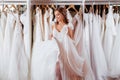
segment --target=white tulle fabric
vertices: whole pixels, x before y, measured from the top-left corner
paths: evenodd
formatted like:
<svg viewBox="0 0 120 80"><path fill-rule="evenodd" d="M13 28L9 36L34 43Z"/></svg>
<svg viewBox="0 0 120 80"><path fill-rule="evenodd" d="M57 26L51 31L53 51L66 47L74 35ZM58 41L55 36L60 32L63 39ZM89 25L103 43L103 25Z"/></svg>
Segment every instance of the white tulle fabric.
<svg viewBox="0 0 120 80"><path fill-rule="evenodd" d="M60 63L60 68L62 76L62 80L72 80L79 76L83 76L83 72L82 72L84 61L84 59L79 56L77 51L73 43L73 40L67 35L68 31L68 27L66 24L61 31L62 32L58 32L55 28L53 31L53 38L52 40L48 40L44 42L42 42L39 47L40 48L36 48L41 52L38 52L34 54L33 53L32 62L32 69L31 67L32 73L32 80L46 80L50 79L51 80L55 80L56 77L55 72L56 62L59 61Z"/></svg>
<svg viewBox="0 0 120 80"><path fill-rule="evenodd" d="M83 57L86 63L86 65L87 69L86 67L87 71L86 69L87 74L85 76L84 74L84 79L87 80L95 80L95 77L91 67L90 57L90 53L88 53L88 50L87 50L89 46L87 45L86 44L86 37L88 36L89 36L89 32L87 35L87 36L85 34L85 28L83 26L82 16L77 14L76 14L74 18L77 20L77 25L75 27L75 32L74 36L76 49L77 49L79 56ZM86 23L86 27L88 28L88 23ZM89 39L88 37L87 39Z"/></svg>
<svg viewBox="0 0 120 80"><path fill-rule="evenodd" d="M0 25L0 56L1 54L0 59L0 79L2 76L1 77L2 73L1 75L2 71L1 73L2 70L2 53L3 55L2 51L3 41L3 37L1 23ZM1 18L0 20L1 22Z"/></svg>
<svg viewBox="0 0 120 80"><path fill-rule="evenodd" d="M1 12L1 28L3 36L4 39L5 33L6 23L7 17L5 12Z"/></svg>
<svg viewBox="0 0 120 80"><path fill-rule="evenodd" d="M71 13L70 14L69 10L67 10L67 17L69 24L68 22L69 27L73 30L74 28L73 23L72 25L73 19Z"/></svg>
<svg viewBox="0 0 120 80"><path fill-rule="evenodd" d="M9 68L10 58L11 52L12 42L13 38L12 40L13 36L13 35L15 24L14 26L15 22L15 17L12 12L9 11L7 14L7 17L6 26L4 39L3 48L2 62L2 76L1 80L7 80L8 76Z"/></svg>
<svg viewBox="0 0 120 80"><path fill-rule="evenodd" d="M49 24L50 22L49 26L50 30L50 34L52 34L52 25L54 24L53 17L54 17L53 14L53 9L49 8Z"/></svg>
<svg viewBox="0 0 120 80"><path fill-rule="evenodd" d="M96 80L102 80L107 79L107 73L108 69L107 71L107 65L106 61L105 56L102 45L101 40L99 33L99 29L98 26L99 28L98 22L99 24L98 16L94 15L93 17L93 21L92 36L92 44L91 42L92 46L91 44L92 48L92 55L91 53L92 57L92 66L94 73L96 77Z"/></svg>
<svg viewBox="0 0 120 80"><path fill-rule="evenodd" d="M30 59L29 46L30 46L29 37L29 30L28 21L26 20L28 16L27 15L27 11L26 11L21 15L20 16L20 20L23 25L23 37L25 48L25 52L29 59Z"/></svg>
<svg viewBox="0 0 120 80"><path fill-rule="evenodd" d="M108 67L109 65L110 57L113 46L114 37L116 36L116 32L114 20L113 15L112 5L111 7L110 5L109 10L109 11L107 15L106 22L106 28L104 42L104 47L103 45L104 49L105 55L107 61Z"/></svg>
<svg viewBox="0 0 120 80"><path fill-rule="evenodd" d="M47 9L44 15L44 24L45 36L45 40L49 40L50 38L50 25L48 23L48 19L50 15L49 14L48 10Z"/></svg>
<svg viewBox="0 0 120 80"><path fill-rule="evenodd" d="M18 13L14 14L14 15L16 19L16 23L13 37L13 42L11 48L11 54L9 64L10 62L9 66L8 70L9 68L8 75L8 80L28 80L28 57L25 52L25 48L23 40L23 36L21 35L23 35L22 28L19 18Z"/></svg>
<svg viewBox="0 0 120 80"><path fill-rule="evenodd" d="M120 58L120 35L119 37L120 33L120 30L119 32L120 28L120 23L118 24L119 19L119 15L116 14L116 23L117 33L114 44L112 50L109 63L110 69L109 73L110 71L109 76L111 76L113 78L118 78L120 75L120 62L119 64Z"/></svg>

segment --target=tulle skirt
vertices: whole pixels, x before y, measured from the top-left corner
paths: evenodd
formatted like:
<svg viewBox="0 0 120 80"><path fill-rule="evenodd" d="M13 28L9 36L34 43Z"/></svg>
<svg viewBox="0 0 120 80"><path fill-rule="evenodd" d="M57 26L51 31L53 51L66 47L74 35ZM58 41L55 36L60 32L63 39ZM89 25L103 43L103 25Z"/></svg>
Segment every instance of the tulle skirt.
<svg viewBox="0 0 120 80"><path fill-rule="evenodd" d="M56 64L56 63L58 59L59 49L57 45L55 40L54 39L52 40L47 40L38 44L37 43L33 45L35 46L34 49L32 56L31 69L31 79L34 80L55 80L56 76L55 72Z"/></svg>

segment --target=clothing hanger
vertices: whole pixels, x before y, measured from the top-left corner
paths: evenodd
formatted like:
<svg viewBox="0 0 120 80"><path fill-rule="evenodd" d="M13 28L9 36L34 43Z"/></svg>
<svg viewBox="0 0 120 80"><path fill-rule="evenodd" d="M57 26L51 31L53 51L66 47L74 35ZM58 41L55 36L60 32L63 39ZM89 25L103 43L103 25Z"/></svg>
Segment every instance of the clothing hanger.
<svg viewBox="0 0 120 80"><path fill-rule="evenodd" d="M54 4L52 4L51 6L55 11L56 8Z"/></svg>
<svg viewBox="0 0 120 80"><path fill-rule="evenodd" d="M16 6L12 4L10 7L10 10L16 13L17 12L19 12L17 7Z"/></svg>
<svg viewBox="0 0 120 80"><path fill-rule="evenodd" d="M47 3L46 7L49 8L49 5Z"/></svg>
<svg viewBox="0 0 120 80"><path fill-rule="evenodd" d="M2 11L5 12L9 10L10 10L8 6L9 5L5 5L5 8L4 6Z"/></svg>
<svg viewBox="0 0 120 80"><path fill-rule="evenodd" d="M71 5L66 9L69 10L71 8L75 10L75 12L78 12L74 5L73 4Z"/></svg>

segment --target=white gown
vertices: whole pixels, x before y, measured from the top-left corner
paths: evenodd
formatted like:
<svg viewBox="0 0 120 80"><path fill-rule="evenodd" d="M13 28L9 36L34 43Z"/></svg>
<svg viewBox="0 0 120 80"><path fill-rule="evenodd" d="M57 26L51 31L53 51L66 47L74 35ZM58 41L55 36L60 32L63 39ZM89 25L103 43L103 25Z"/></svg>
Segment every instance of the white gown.
<svg viewBox="0 0 120 80"><path fill-rule="evenodd" d="M120 77L120 30L119 32L120 28L120 23L116 26L117 30L117 33L114 44L112 50L109 63L110 65L109 64L110 68L109 76L113 78L117 78ZM119 20L119 17L118 18Z"/></svg>
<svg viewBox="0 0 120 80"><path fill-rule="evenodd" d="M32 80L55 80L56 76L55 74L56 62L59 61L60 63L60 67L62 78L62 80L69 80L80 79L80 76L83 76L83 70L82 72L84 61L85 60L81 57L79 55L76 48L75 47L73 40L67 35L68 31L68 25L65 25L59 33L56 29L57 28L54 28L53 33L53 39L51 40L46 41L40 44L39 51L41 51L37 53L32 55L32 65L31 69L32 73ZM85 80L95 80L93 79L94 78L90 79L91 77L92 76L87 76L92 74L88 74L86 77L85 75Z"/></svg>
<svg viewBox="0 0 120 80"><path fill-rule="evenodd" d="M84 37L83 35L85 41L85 45L87 54L89 58L89 60L91 60L90 57L90 36L89 38L90 34L89 36L90 31L89 33L90 29L89 31L90 27L88 22L89 18L88 20L89 16L89 14L84 14L85 25L83 31L84 29L83 33Z"/></svg>
<svg viewBox="0 0 120 80"><path fill-rule="evenodd" d="M74 28L73 24L71 23L73 23L73 19L71 13L70 14L69 10L67 10L67 17L69 24L68 22L69 27L73 30Z"/></svg>
<svg viewBox="0 0 120 80"><path fill-rule="evenodd" d="M53 15L53 11L50 7L49 9L49 16L50 14L49 18L50 28L50 33L52 33L52 26L54 23L53 18L54 16Z"/></svg>
<svg viewBox="0 0 120 80"><path fill-rule="evenodd" d="M99 22L97 17L95 14L93 17L93 22L92 35L93 35L92 38L92 67L96 77L96 80L107 80L107 65L106 61L105 56L102 45L101 40L99 33L99 29L98 26L99 28L98 22Z"/></svg>
<svg viewBox="0 0 120 80"><path fill-rule="evenodd" d="M50 38L50 25L48 23L48 19L50 15L49 14L47 9L44 15L44 24L45 36L45 40L49 40Z"/></svg>
<svg viewBox="0 0 120 80"><path fill-rule="evenodd" d="M3 41L3 37L1 25L0 23L0 56L1 54L0 59L0 78L1 80L1 76L2 66L2 56L3 52L2 54ZM1 22L1 18L0 20Z"/></svg>
<svg viewBox="0 0 120 80"><path fill-rule="evenodd" d="M3 62L2 61L3 49L4 37L6 24L6 20L7 18L4 12L1 12L0 25L0 56L1 54L0 59L0 80L2 76L2 64Z"/></svg>
<svg viewBox="0 0 120 80"><path fill-rule="evenodd" d="M4 39L5 33L6 23L7 17L5 12L2 12L1 15L1 26L3 37Z"/></svg>
<svg viewBox="0 0 120 80"><path fill-rule="evenodd" d="M22 26L19 19L18 13L14 14L14 15L16 18L16 23L13 37L13 41L11 50L11 54L9 63L10 63L9 67L9 71L8 80L28 80L28 57L25 52L25 48L23 38Z"/></svg>
<svg viewBox="0 0 120 80"><path fill-rule="evenodd" d="M84 58L86 62L88 70L87 71L87 77L86 75L85 80L95 80L95 77L91 67L90 54L90 52L88 53L89 46L85 44L89 42L88 40L89 40L89 31L86 35L85 31L86 32L83 26L83 23L81 18L79 14L76 14L74 18L76 18L77 22L77 26L75 28L75 32L74 37L75 41L75 45L80 56ZM87 17L89 16L87 14L84 16L88 16L86 17L83 18L87 18L84 20L88 20L88 18ZM88 24L87 22L85 27L88 28ZM88 42L86 42L87 40Z"/></svg>
<svg viewBox="0 0 120 80"><path fill-rule="evenodd" d="M23 33L24 39L23 37L24 41L25 49L26 54L28 57L29 58L30 58L29 47L30 46L29 39L29 28L26 18L27 20L27 12L25 12L20 16L20 20L22 23L24 28Z"/></svg>
<svg viewBox="0 0 120 80"><path fill-rule="evenodd" d="M3 46L3 50L2 61L2 76L1 80L7 80L8 76L9 64L11 52L12 42L13 35L15 24L14 26L15 22L15 17L12 12L9 11L7 14L7 18L6 25L5 34Z"/></svg>
<svg viewBox="0 0 120 80"><path fill-rule="evenodd" d="M108 68L109 66L109 64L111 52L113 47L113 43L115 42L113 42L115 35L116 37L116 31L114 22L113 13L112 6L110 6L109 9L109 11L107 15L106 22L106 28L104 42L104 47L103 45L104 49L105 55L107 62Z"/></svg>
<svg viewBox="0 0 120 80"><path fill-rule="evenodd" d="M42 34L42 30L40 22L40 16L41 18L40 14L41 16L41 10L38 8L36 8L35 22L34 25L35 23L34 28L35 30L34 37L35 35L34 40L32 50L32 54L35 54L40 51L39 50L38 48L41 46L39 46L40 44L43 40Z"/></svg>
<svg viewBox="0 0 120 80"><path fill-rule="evenodd" d="M59 49L55 40L55 39L51 40L47 40L38 44L37 43L36 51L33 55L32 53L31 68L31 80L55 80L56 76L55 75L55 69L58 55L59 51Z"/></svg>

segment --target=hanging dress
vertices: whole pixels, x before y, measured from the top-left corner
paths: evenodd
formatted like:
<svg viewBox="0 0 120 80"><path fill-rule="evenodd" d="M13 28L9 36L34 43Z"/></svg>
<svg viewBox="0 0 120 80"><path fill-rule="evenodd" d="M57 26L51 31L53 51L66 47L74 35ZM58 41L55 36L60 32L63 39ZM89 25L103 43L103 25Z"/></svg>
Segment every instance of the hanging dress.
<svg viewBox="0 0 120 80"><path fill-rule="evenodd" d="M14 29L13 42L11 48L11 54L9 64L10 62L9 66L9 70L8 73L9 71L8 80L28 80L28 57L25 52L25 48L24 44L23 35L22 26L20 22L18 13L14 14L14 15L16 19L15 30Z"/></svg>
<svg viewBox="0 0 120 80"><path fill-rule="evenodd" d="M49 40L50 38L50 25L48 23L48 19L50 15L49 14L48 10L46 10L44 16L44 24L45 36L45 40Z"/></svg>
<svg viewBox="0 0 120 80"><path fill-rule="evenodd" d="M41 15L41 11L37 6L36 10L35 21L34 25L35 23L34 28L35 26L35 32L34 37L35 35L34 40L32 50L32 54L34 54L38 52L39 52L39 46L42 41L43 41L42 32L41 23L40 25L41 17L40 19Z"/></svg>
<svg viewBox="0 0 120 80"><path fill-rule="evenodd" d="M7 13L7 17L6 26L4 39L3 48L2 62L2 80L7 80L8 76L9 66L10 57L11 53L12 42L14 41L12 41L13 35L15 24L15 17L12 12L8 11Z"/></svg>
<svg viewBox="0 0 120 80"><path fill-rule="evenodd" d="M104 49L105 55L108 67L109 69L109 64L111 52L113 47L113 43L115 43L113 41L116 34L116 31L114 22L113 13L112 6L110 6L109 9L109 11L107 15L106 22L106 28L104 42L104 47L103 45Z"/></svg>
<svg viewBox="0 0 120 80"><path fill-rule="evenodd" d="M95 80L95 78L94 74L92 70L90 59L90 52L89 54L87 49L89 49L88 46L89 48L88 44L86 47L86 43L87 43L89 42L86 42L86 38L87 37L87 40L88 39L90 38L88 37L87 36L88 36L89 36L89 33L88 33L86 37L86 33L85 32L85 30L83 26L83 23L81 17L82 19L82 16L81 16L77 13L74 18L77 20L77 24L75 28L74 40L75 38L74 42L78 52L79 56L83 57L86 62L88 70L87 71L87 75L84 80ZM86 27L88 28L88 23L86 23ZM83 17L86 18L85 20L89 20L88 19L89 18ZM87 13L86 16L88 16Z"/></svg>
<svg viewBox="0 0 120 80"><path fill-rule="evenodd" d="M30 46L29 39L29 28L27 18L27 11L26 11L20 16L20 20L23 25L23 34L24 38L22 39L24 39L25 51L25 52L28 57L29 58L30 58L29 47Z"/></svg>
<svg viewBox="0 0 120 80"><path fill-rule="evenodd" d="M120 76L120 61L119 63L120 59L120 30L119 32L120 28L120 23L118 23L120 16L119 18L119 14L116 18L117 18L116 21L117 34L115 40L112 50L109 63L110 65L109 64L110 67L109 76L113 78L119 78Z"/></svg>
<svg viewBox="0 0 120 80"><path fill-rule="evenodd" d="M5 33L6 23L7 17L5 12L2 12L1 15L1 26L3 37L4 39Z"/></svg>
<svg viewBox="0 0 120 80"><path fill-rule="evenodd" d="M54 15L53 17L53 11L50 7L49 10L49 15L50 13L49 20L50 25L49 23L50 29L50 33L52 33L52 26L54 22L53 19Z"/></svg>
<svg viewBox="0 0 120 80"><path fill-rule="evenodd" d="M2 76L1 77L2 65L2 57L3 51L2 53L3 41L3 37L1 23L0 26L0 56L1 54L0 59L0 80ZM1 17L0 20L1 22Z"/></svg>
<svg viewBox="0 0 120 80"><path fill-rule="evenodd" d="M73 19L71 13L70 14L69 10L67 10L67 15L68 23L69 27L73 30L74 28L73 24L71 23L73 23Z"/></svg>
<svg viewBox="0 0 120 80"><path fill-rule="evenodd" d="M97 17L99 16L95 15L93 16L93 20L92 35L92 49L91 47L92 51L92 59L93 57L92 62L92 66L94 73L96 77L96 80L106 80L107 78L107 65L106 61L105 56L102 45L99 33L99 29L98 26L99 28L98 22L99 24L99 21Z"/></svg>

